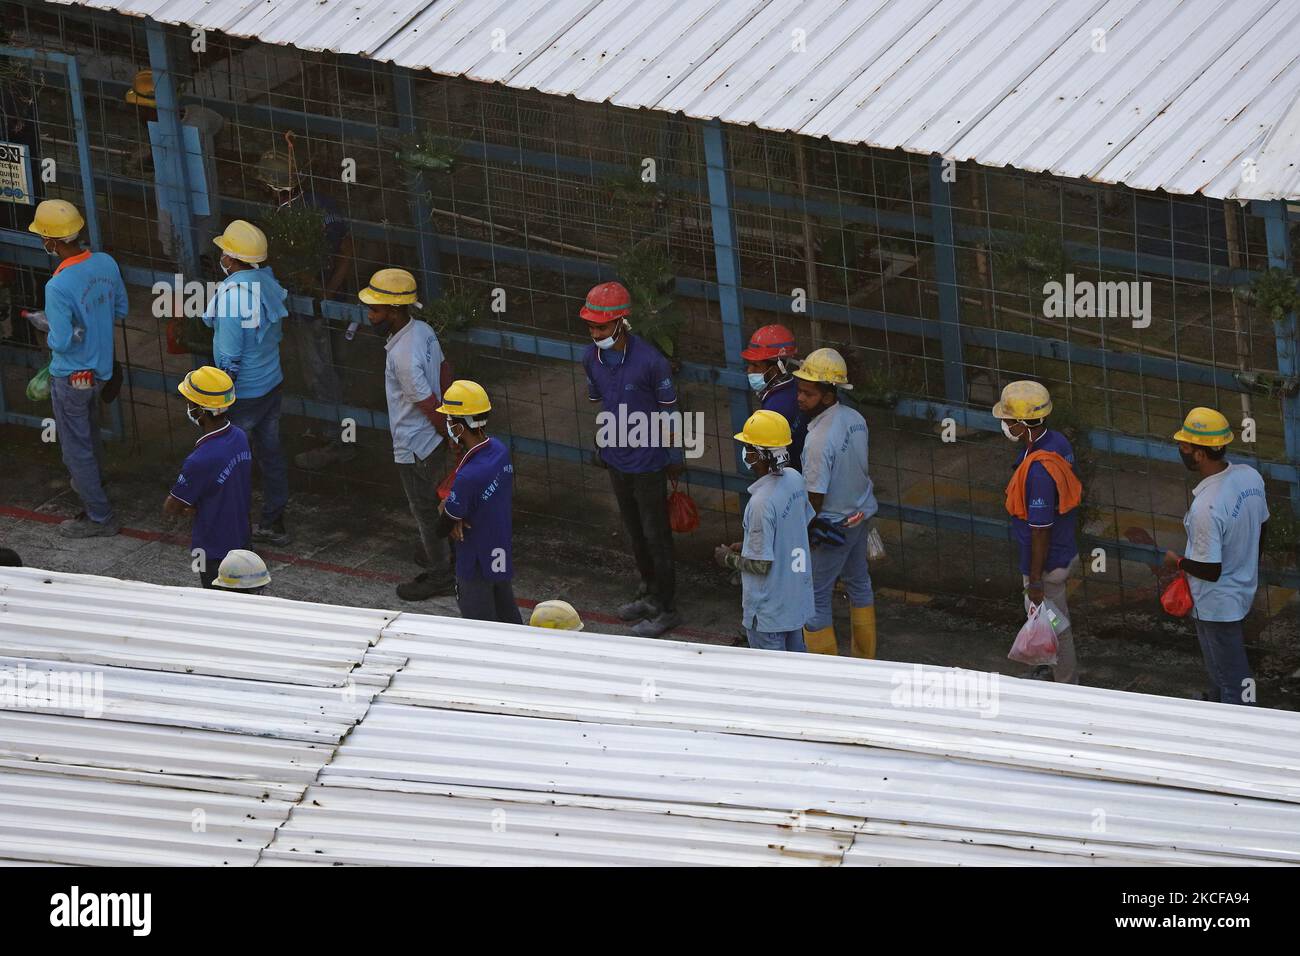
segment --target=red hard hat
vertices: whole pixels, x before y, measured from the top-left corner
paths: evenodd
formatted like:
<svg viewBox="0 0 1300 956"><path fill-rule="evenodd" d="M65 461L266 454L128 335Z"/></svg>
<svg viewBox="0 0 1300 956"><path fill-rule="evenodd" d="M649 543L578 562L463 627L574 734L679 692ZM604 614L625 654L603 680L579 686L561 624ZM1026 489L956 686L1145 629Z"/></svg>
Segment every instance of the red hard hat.
<svg viewBox="0 0 1300 956"><path fill-rule="evenodd" d="M580 316L585 322L600 325L625 317L630 314L631 302L630 292L619 282L606 282L592 288L587 295L585 303L580 312Z"/></svg>
<svg viewBox="0 0 1300 956"><path fill-rule="evenodd" d="M797 351L794 334L785 326L777 324L771 324L758 328L753 334L747 348L740 353L741 357L747 361L755 361L770 360L795 355Z"/></svg>

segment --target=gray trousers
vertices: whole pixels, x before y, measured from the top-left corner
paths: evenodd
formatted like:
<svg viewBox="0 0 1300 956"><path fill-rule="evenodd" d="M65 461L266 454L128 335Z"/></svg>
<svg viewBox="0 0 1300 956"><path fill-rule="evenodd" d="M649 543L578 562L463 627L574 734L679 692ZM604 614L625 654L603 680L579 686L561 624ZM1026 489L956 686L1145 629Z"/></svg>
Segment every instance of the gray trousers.
<svg viewBox="0 0 1300 956"><path fill-rule="evenodd" d="M450 575L450 549L449 540L438 536L436 532L439 516L439 501L436 489L443 477L442 471L446 456L444 450L447 443L443 442L423 460L417 459L411 463L397 463L399 476L430 565L428 570L437 578Z"/></svg>
<svg viewBox="0 0 1300 956"><path fill-rule="evenodd" d="M1054 682L1075 684L1079 683L1077 660L1071 626L1057 635L1058 645L1058 663L1053 669ZM1069 612L1067 602L1067 582L1078 561L1076 556L1069 566L1053 570L1044 574L1043 579L1044 598L1052 602L1069 619ZM1023 581L1027 587L1029 580L1028 575L1022 575Z"/></svg>
<svg viewBox="0 0 1300 956"><path fill-rule="evenodd" d="M1252 705L1256 703L1253 678L1244 648L1242 621L1228 622L1204 621L1198 619L1194 621L1210 683L1209 699L1223 703Z"/></svg>

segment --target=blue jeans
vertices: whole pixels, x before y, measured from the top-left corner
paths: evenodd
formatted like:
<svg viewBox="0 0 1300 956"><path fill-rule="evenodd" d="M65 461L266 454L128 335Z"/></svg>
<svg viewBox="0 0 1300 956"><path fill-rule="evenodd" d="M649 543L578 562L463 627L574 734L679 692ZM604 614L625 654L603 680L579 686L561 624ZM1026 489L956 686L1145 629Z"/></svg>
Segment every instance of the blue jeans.
<svg viewBox="0 0 1300 956"><path fill-rule="evenodd" d="M70 386L68 377L51 377L51 397L56 428L56 438L74 490L81 499L84 511L91 520L104 524L113 518L113 510L102 485L102 436L99 425L99 396L104 383L98 380L91 389L77 389Z"/></svg>
<svg viewBox="0 0 1300 956"><path fill-rule="evenodd" d="M1254 682L1244 647L1242 621L1228 622L1204 621L1197 619L1195 625L1210 683L1209 698L1223 703L1253 705L1257 701L1243 699L1243 693L1249 683L1251 690L1250 697L1254 698Z"/></svg>
<svg viewBox="0 0 1300 956"><path fill-rule="evenodd" d="M852 608L874 606L874 594L867 564L867 522L863 521L853 528L845 530L845 542L840 546L821 545L811 549L815 608L813 616L805 625L808 631L817 631L832 625L832 603L834 586L837 580L843 580Z"/></svg>
<svg viewBox="0 0 1300 956"><path fill-rule="evenodd" d="M287 466L280 443L281 390L278 386L266 395L255 398L237 398L227 414L230 421L248 434L255 462L261 469L263 487L262 526L269 526L282 518L288 498Z"/></svg>
<svg viewBox="0 0 1300 956"><path fill-rule="evenodd" d="M756 649L779 650L795 652L806 652L802 629L783 632L764 632L745 627L749 646Z"/></svg>

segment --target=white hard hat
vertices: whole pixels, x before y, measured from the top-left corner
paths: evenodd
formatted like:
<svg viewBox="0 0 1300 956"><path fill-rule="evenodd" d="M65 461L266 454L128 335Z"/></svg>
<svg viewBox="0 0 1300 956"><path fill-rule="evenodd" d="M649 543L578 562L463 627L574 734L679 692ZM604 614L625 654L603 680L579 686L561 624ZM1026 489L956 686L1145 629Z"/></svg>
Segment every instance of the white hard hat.
<svg viewBox="0 0 1300 956"><path fill-rule="evenodd" d="M265 563L260 556L249 550L237 549L229 552L221 562L217 577L214 581L214 586L239 590L249 590L269 585L271 579Z"/></svg>

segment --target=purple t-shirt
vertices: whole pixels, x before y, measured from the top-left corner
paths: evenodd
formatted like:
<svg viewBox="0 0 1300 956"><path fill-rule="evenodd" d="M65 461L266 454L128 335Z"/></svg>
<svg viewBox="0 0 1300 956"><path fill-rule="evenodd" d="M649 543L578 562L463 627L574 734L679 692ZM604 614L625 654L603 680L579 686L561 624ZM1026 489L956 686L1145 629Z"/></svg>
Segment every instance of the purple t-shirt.
<svg viewBox="0 0 1300 956"><path fill-rule="evenodd" d="M252 478L252 457L246 433L228 421L224 426L199 438L194 449L186 459L170 494L179 501L196 509L192 530L192 548L202 549L209 569L214 568L231 550L248 548L251 540L250 518Z"/></svg>
<svg viewBox="0 0 1300 956"><path fill-rule="evenodd" d="M1051 527L1050 542L1044 572L1067 567L1077 554L1076 530L1078 509L1062 514L1058 512L1058 495L1055 482L1043 464L1033 463L1028 472L1025 492L1028 521L1012 517L1013 530L1020 547L1022 574L1030 574L1031 537L1030 528L1035 527ZM1074 452L1068 441L1058 432L1047 430L1033 447L1032 451L1049 451L1058 454L1074 467ZM1017 468L1028 453L1023 448L1015 463Z"/></svg>
<svg viewBox="0 0 1300 956"><path fill-rule="evenodd" d="M655 347L637 336L628 333L627 350L618 357L613 349L603 351L592 345L582 360L587 377L590 402L602 402L603 412L598 418L597 442L602 460L611 468L624 473L641 474L662 470L672 461L680 462L683 456L680 445L664 448L666 432L658 413L674 413L677 398L668 361ZM671 433L681 442L679 420L676 431Z"/></svg>
<svg viewBox="0 0 1300 956"><path fill-rule="evenodd" d="M766 388L760 394L760 405L763 410L775 411L785 417L792 431L792 443L790 447L790 466L797 470L802 468L801 460L808 427L807 417L799 410L797 403L797 387L794 378Z"/></svg>

